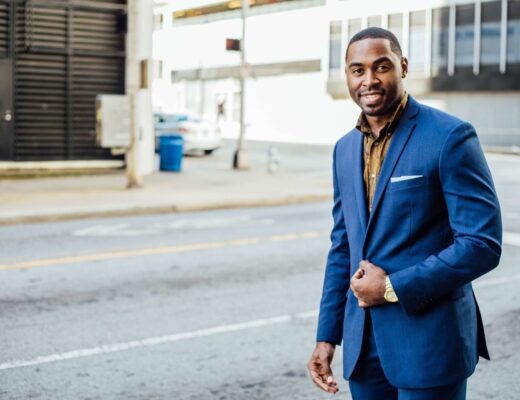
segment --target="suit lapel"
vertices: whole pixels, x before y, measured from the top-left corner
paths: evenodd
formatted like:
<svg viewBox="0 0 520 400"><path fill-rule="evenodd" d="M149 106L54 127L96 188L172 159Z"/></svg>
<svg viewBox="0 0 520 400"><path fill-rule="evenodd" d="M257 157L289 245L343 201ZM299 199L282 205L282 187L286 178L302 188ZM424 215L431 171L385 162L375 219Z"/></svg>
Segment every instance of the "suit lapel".
<svg viewBox="0 0 520 400"><path fill-rule="evenodd" d="M356 200L358 206L358 210L362 228L363 228L363 233L366 233L368 216L367 211L366 189L363 177L363 134L358 131L354 143L354 155L353 159L354 167L353 169L354 173L354 184Z"/></svg>
<svg viewBox="0 0 520 400"><path fill-rule="evenodd" d="M372 210L369 217L366 235L367 236L377 212L383 194L401 154L407 143L416 125L415 118L419 111L418 103L410 96L405 110L396 128L386 156L383 163L377 183L372 206Z"/></svg>

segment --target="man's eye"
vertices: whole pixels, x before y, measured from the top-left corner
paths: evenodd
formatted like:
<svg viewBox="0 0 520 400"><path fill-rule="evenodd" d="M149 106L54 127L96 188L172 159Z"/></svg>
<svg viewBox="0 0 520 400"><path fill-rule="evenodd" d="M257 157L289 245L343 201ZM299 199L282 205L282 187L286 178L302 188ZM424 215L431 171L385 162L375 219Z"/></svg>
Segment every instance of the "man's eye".
<svg viewBox="0 0 520 400"><path fill-rule="evenodd" d="M356 69L352 70L352 73L356 75L358 75L362 74L363 70L361 69Z"/></svg>
<svg viewBox="0 0 520 400"><path fill-rule="evenodd" d="M386 71L390 68L389 67L385 65L382 65L378 66L377 70L380 71Z"/></svg>

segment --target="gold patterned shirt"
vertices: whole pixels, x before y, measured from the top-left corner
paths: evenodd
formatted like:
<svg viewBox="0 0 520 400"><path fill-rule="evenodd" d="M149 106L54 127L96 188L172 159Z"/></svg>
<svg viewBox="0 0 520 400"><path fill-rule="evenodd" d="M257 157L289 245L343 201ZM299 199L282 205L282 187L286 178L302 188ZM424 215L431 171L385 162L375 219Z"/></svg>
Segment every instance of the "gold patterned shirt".
<svg viewBox="0 0 520 400"><path fill-rule="evenodd" d="M364 166L363 175L365 184L367 204L369 212L371 212L377 182L383 162L388 150L394 131L405 108L408 100L408 95L406 92L397 106L389 120L381 130L377 138L372 131L364 113L361 113L357 123L356 128L362 132L364 136L363 152Z"/></svg>

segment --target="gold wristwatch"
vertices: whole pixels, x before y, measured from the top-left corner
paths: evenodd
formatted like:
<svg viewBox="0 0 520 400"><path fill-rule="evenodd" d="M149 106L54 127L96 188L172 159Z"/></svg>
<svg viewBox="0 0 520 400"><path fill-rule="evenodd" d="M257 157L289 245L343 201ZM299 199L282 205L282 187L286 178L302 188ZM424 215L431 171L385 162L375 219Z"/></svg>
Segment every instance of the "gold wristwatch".
<svg viewBox="0 0 520 400"><path fill-rule="evenodd" d="M385 284L385 288L384 299L388 302L393 303L398 302L398 299L390 280L388 276L386 278Z"/></svg>

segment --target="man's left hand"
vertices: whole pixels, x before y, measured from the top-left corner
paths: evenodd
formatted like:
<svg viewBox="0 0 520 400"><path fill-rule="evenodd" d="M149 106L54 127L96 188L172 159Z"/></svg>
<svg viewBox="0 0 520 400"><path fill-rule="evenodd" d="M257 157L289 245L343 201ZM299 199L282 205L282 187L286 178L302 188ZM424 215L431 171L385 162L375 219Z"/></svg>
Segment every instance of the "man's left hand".
<svg viewBox="0 0 520 400"><path fill-rule="evenodd" d="M357 299L360 307L365 308L385 303L384 295L386 288L386 272L381 268L363 259L360 263L359 268L351 279L350 287Z"/></svg>

